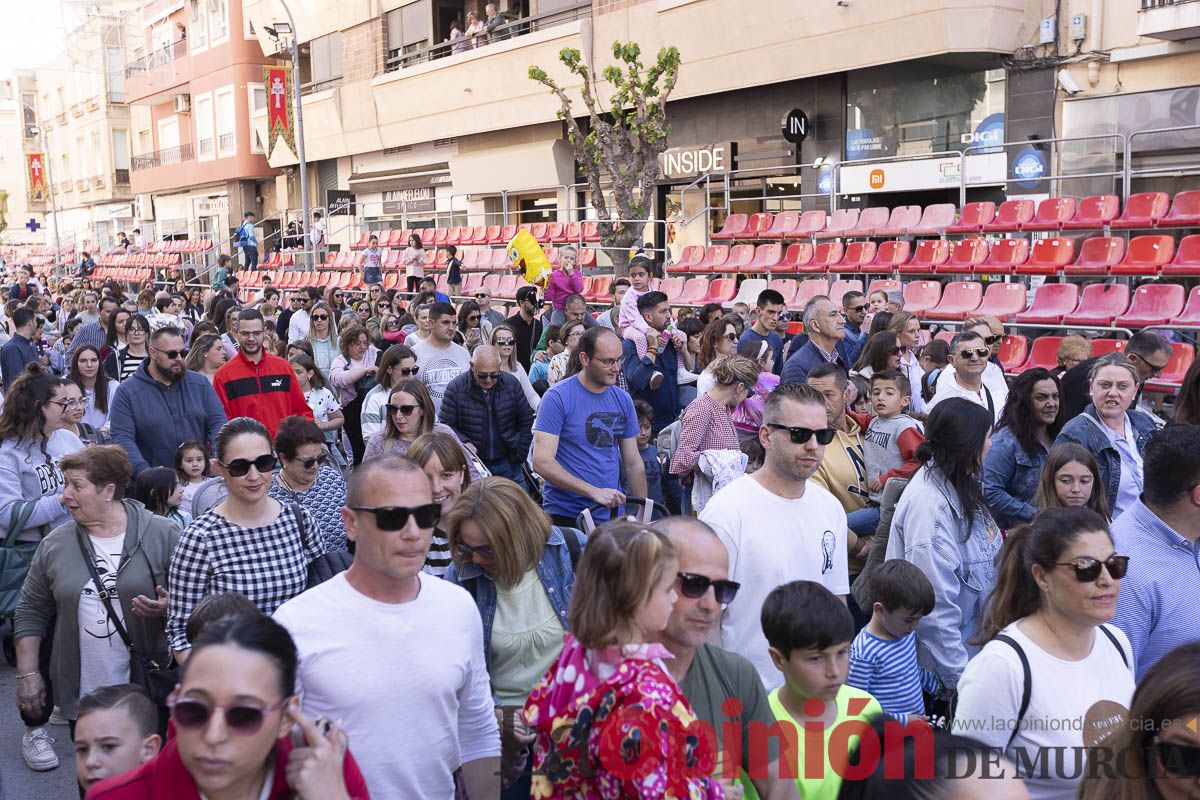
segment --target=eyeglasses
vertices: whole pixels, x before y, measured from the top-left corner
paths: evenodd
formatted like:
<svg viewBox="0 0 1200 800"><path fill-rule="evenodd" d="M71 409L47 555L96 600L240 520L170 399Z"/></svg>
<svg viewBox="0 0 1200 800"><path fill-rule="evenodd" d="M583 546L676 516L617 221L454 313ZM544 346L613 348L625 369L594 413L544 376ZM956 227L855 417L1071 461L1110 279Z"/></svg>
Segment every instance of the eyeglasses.
<svg viewBox="0 0 1200 800"><path fill-rule="evenodd" d="M1166 363L1160 366L1150 362L1136 353L1127 353L1127 356L1131 359L1136 359L1150 368L1152 377L1160 377L1167 365Z"/></svg>
<svg viewBox="0 0 1200 800"><path fill-rule="evenodd" d="M1069 562L1058 562L1057 566L1069 566L1073 567L1077 581L1083 583L1094 582L1099 578L1102 566L1107 570L1111 578L1118 580L1124 577L1127 572L1130 557L1123 555L1113 555L1102 561L1093 557L1082 557Z"/></svg>
<svg viewBox="0 0 1200 800"><path fill-rule="evenodd" d="M406 417L412 415L419 406L417 405L396 405L388 404L384 407L389 415L394 415L398 413Z"/></svg>
<svg viewBox="0 0 1200 800"><path fill-rule="evenodd" d="M515 344L515 340L510 338L502 339L499 338L494 340L494 344L497 346L511 346Z"/></svg>
<svg viewBox="0 0 1200 800"><path fill-rule="evenodd" d="M188 349L172 350L163 350L156 348L154 349L166 356L167 360L175 360L179 358L185 358L189 352Z"/></svg>
<svg viewBox="0 0 1200 800"><path fill-rule="evenodd" d="M990 350L986 349L962 349L958 355L965 360L969 360L973 358L986 359L990 356Z"/></svg>
<svg viewBox="0 0 1200 800"><path fill-rule="evenodd" d="M1004 337L1002 333L1001 335L991 335L984 337L982 337L985 343L990 347L1002 341Z"/></svg>
<svg viewBox="0 0 1200 800"><path fill-rule="evenodd" d="M475 372L474 374L477 380L486 381L493 381L498 379L500 375L500 372Z"/></svg>
<svg viewBox="0 0 1200 800"><path fill-rule="evenodd" d="M486 561L495 561L495 552L491 547L487 546L473 547L461 542L456 547L456 553L461 561L470 561L475 554Z"/></svg>
<svg viewBox="0 0 1200 800"><path fill-rule="evenodd" d="M904 348L901 346L897 346L888 351L893 355L902 355Z"/></svg>
<svg viewBox="0 0 1200 800"><path fill-rule="evenodd" d="M739 338L735 332L731 334L726 334L724 338L728 339L727 340L735 343L739 341Z"/></svg>
<svg viewBox="0 0 1200 800"><path fill-rule="evenodd" d="M469 322L477 322L481 319L479 314L468 315L467 320Z"/></svg>
<svg viewBox="0 0 1200 800"><path fill-rule="evenodd" d="M83 407L84 403L83 399L77 398L65 400L54 400L48 401L54 404L60 406L61 409L65 410L72 407Z"/></svg>
<svg viewBox="0 0 1200 800"><path fill-rule="evenodd" d="M411 507L396 506L392 507L379 507L349 506L352 510L371 514L375 517L376 525L381 531L395 531L404 528L411 517L419 528L423 529L432 528L441 519L441 506L437 502Z"/></svg>
<svg viewBox="0 0 1200 800"><path fill-rule="evenodd" d="M605 368L610 368L617 365L622 360L619 358L598 358L589 356L589 361L600 365Z"/></svg>
<svg viewBox="0 0 1200 800"><path fill-rule="evenodd" d="M277 465L277 460L274 454L268 453L251 460L247 459L236 459L229 463L219 462L229 473L231 477L242 477L248 474L251 466L261 474L273 473Z"/></svg>
<svg viewBox="0 0 1200 800"><path fill-rule="evenodd" d="M848 308L845 310L857 313L863 313L867 310L869 306L865 304L860 305Z"/></svg>
<svg viewBox="0 0 1200 800"><path fill-rule="evenodd" d="M1174 742L1164 742L1156 735L1151 746L1159 763L1165 772L1173 776L1179 777L1194 778L1200 777L1200 747Z"/></svg>
<svg viewBox="0 0 1200 800"><path fill-rule="evenodd" d="M475 293L474 297L477 299L486 299L490 296L485 292Z"/></svg>
<svg viewBox="0 0 1200 800"><path fill-rule="evenodd" d="M409 377L417 375L419 370L419 366L414 366L412 367L402 367L398 368L401 376L404 377Z"/></svg>
<svg viewBox="0 0 1200 800"><path fill-rule="evenodd" d="M191 698L178 698L173 696L166 700L177 728L185 730L195 730L206 727L216 710L223 712L225 725L235 734L251 737L261 729L266 714L279 709L286 703L287 697L265 708L246 705L218 705Z"/></svg>
<svg viewBox="0 0 1200 800"><path fill-rule="evenodd" d="M315 465L324 465L327 461L329 457L327 453L323 453L315 458L306 459L297 461L305 470L312 469Z"/></svg>
<svg viewBox="0 0 1200 800"><path fill-rule="evenodd" d="M310 319L313 321L325 321L329 320L329 316L325 314L313 314Z"/></svg>
<svg viewBox="0 0 1200 800"><path fill-rule="evenodd" d="M792 444L806 444L814 435L818 443L822 445L827 445L836 437L836 430L831 428L817 430L801 427L790 427L775 423L766 423L766 427L776 430L788 431Z"/></svg>
<svg viewBox="0 0 1200 800"><path fill-rule="evenodd" d="M728 580L712 580L706 576L692 573L679 572L678 575L680 592L687 598L696 599L703 597L711 586L714 591L714 596L718 603L726 605L733 601L740 587L740 583Z"/></svg>

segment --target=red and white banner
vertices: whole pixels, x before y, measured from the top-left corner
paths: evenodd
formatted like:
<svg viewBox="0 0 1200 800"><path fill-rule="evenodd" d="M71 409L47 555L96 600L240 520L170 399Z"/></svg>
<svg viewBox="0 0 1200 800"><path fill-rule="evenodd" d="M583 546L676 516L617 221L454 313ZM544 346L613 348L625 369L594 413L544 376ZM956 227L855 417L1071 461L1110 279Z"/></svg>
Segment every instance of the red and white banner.
<svg viewBox="0 0 1200 800"><path fill-rule="evenodd" d="M268 158L272 155L277 139L281 136L294 154L296 150L294 135L294 104L295 86L291 68L264 66L264 83L267 99L268 147Z"/></svg>
<svg viewBox="0 0 1200 800"><path fill-rule="evenodd" d="M27 153L27 173L30 198L34 200L45 200L47 191L48 183L45 171L46 167L44 153Z"/></svg>

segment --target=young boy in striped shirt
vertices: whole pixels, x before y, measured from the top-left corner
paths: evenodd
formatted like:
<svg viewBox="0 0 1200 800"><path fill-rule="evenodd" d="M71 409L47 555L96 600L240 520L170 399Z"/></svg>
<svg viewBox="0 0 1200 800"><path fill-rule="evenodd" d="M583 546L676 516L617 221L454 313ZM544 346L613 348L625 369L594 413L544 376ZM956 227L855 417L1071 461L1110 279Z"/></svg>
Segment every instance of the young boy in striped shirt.
<svg viewBox="0 0 1200 800"><path fill-rule="evenodd" d="M934 609L935 597L931 583L919 568L905 560L893 559L882 564L870 578L872 595L875 599L871 621L856 636L850 647L848 684L869 693L878 700L886 714L904 724L916 720L927 722L922 689L936 695L939 683L932 673L918 666L915 630L920 620Z"/></svg>

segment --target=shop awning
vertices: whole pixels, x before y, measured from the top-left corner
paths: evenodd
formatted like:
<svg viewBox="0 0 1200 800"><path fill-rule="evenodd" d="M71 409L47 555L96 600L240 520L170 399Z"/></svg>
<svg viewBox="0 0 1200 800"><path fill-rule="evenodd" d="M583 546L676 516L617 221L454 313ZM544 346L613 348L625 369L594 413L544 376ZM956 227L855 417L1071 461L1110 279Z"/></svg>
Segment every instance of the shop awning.
<svg viewBox="0 0 1200 800"><path fill-rule="evenodd" d="M348 183L350 191L362 193L392 191L439 186L450 183L450 167L448 163L443 163L407 169L398 169L361 173L351 176Z"/></svg>
<svg viewBox="0 0 1200 800"><path fill-rule="evenodd" d="M564 140L545 140L493 149L461 153L451 158L455 194L481 195L549 188L574 182L574 160L569 143Z"/></svg>

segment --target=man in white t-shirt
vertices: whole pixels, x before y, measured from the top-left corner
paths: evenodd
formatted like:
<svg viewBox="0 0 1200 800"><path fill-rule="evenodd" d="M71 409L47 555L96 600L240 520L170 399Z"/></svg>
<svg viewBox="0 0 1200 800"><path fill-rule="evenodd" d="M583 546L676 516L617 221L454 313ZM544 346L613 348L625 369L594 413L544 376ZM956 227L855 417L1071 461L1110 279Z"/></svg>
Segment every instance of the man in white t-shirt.
<svg viewBox="0 0 1200 800"><path fill-rule="evenodd" d="M1007 399L1007 386L1002 371L989 363L991 351L982 335L975 328L961 332L955 336L950 345L950 363L953 369L948 368L939 377L934 397L927 407L927 412L931 412L936 405L951 397L960 397L989 409L998 422ZM998 375L1000 380L988 380L986 372L992 366Z"/></svg>
<svg viewBox="0 0 1200 800"><path fill-rule="evenodd" d="M824 396L804 383L784 383L767 397L758 436L766 454L763 467L755 473L737 479L716 493L699 516L720 536L729 554L730 579L741 584L739 602L726 608L722 621L723 646L751 660L767 688L779 685L781 675L772 663L760 622L760 612L766 596L777 586L795 580L815 580L844 599L849 591L846 514L838 500L824 488L808 480L820 466L825 447L837 433L828 426Z"/></svg>
<svg viewBox="0 0 1200 800"><path fill-rule="evenodd" d="M467 349L453 341L456 330L456 317L453 307L447 303L434 303L429 307L430 333L427 339L414 337L408 341L417 359L419 370L418 376L428 389L439 417L446 386L455 378L471 369L471 355Z"/></svg>
<svg viewBox="0 0 1200 800"><path fill-rule="evenodd" d="M480 798L499 796L500 739L485 662L482 622L473 599L463 588L421 572L441 507L434 503L430 482L423 470L407 457L391 454L366 461L352 473L347 486L347 506L340 511L349 539L357 544L351 568L282 605L273 616L292 634L301 657L296 686L306 715L340 721L373 797L388 800L419 797L451 800L455 794L453 773L460 767L467 795Z"/></svg>

